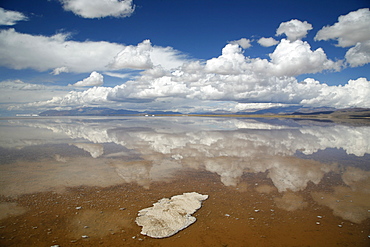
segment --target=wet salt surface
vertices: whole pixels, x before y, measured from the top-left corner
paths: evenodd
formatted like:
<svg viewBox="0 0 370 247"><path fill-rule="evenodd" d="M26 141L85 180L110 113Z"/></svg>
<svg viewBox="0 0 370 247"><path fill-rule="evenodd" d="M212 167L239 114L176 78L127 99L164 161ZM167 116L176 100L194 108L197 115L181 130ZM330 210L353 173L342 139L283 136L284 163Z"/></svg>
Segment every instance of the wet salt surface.
<svg viewBox="0 0 370 247"><path fill-rule="evenodd" d="M285 120L210 118L177 117L173 118L74 118L20 119L1 120L0 125L0 242L1 246L172 246L370 246L370 223L370 128L366 126L353 126ZM194 215L198 219L195 223L173 236L165 239L154 239L140 234L141 228L135 224L138 211L151 205L161 199L193 191L210 196Z"/></svg>

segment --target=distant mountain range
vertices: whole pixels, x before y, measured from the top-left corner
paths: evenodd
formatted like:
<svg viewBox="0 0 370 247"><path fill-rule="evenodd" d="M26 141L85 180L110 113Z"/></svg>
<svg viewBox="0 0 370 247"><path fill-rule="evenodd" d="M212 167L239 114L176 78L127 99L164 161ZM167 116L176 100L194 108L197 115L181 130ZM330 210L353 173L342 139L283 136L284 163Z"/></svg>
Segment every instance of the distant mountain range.
<svg viewBox="0 0 370 247"><path fill-rule="evenodd" d="M337 110L334 108L325 107L313 108L307 108L299 106L288 106L286 107L273 107L259 110L249 111L242 111L236 112L217 110L218 111L202 112L193 113L191 114L196 114L215 115L213 114L222 115L226 115L230 114L235 115L253 115L270 114L268 115L275 114L281 114L285 115L290 114L310 114L320 112L324 112L331 113Z"/></svg>
<svg viewBox="0 0 370 247"><path fill-rule="evenodd" d="M144 112L128 110L121 109L117 110L108 108L90 107L81 107L83 108L78 108L70 110L50 110L39 113L39 116L109 116L130 115L144 115L149 114L147 115L169 114L182 114L178 112L168 111L148 111Z"/></svg>
<svg viewBox="0 0 370 247"><path fill-rule="evenodd" d="M221 115L226 115L230 114L235 115L288 115L301 116L320 115L343 116L355 116L370 117L370 108L356 108L338 109L326 107L311 108L295 106L290 106L288 107L277 107L259 110L252 112L236 112L219 111L204 113L196 113L198 114Z"/></svg>
<svg viewBox="0 0 370 247"><path fill-rule="evenodd" d="M370 108L360 108L338 109L322 107L320 108L304 108L297 106L292 106L290 107L281 107L265 109L252 112L231 112L223 111L205 112L191 113L191 115L272 115L291 116L314 117L337 118L370 118ZM121 109L117 110L108 108L90 107L83 107L70 110L50 110L39 113L39 116L109 116L132 115L181 115L181 112L167 111L136 111Z"/></svg>

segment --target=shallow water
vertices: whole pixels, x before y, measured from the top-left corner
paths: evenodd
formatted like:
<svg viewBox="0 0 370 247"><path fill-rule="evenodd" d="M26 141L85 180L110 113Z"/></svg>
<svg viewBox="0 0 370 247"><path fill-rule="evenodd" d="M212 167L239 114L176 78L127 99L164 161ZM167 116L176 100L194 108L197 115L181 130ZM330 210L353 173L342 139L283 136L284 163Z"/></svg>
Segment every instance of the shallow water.
<svg viewBox="0 0 370 247"><path fill-rule="evenodd" d="M2 119L0 125L0 246L234 246L370 246L370 126L353 126L322 122L266 119L180 117L102 117L86 118L65 118ZM162 198L193 191L210 196L194 215L198 219L195 223L170 238L154 239L140 234L141 228L134 223L139 210L150 206Z"/></svg>

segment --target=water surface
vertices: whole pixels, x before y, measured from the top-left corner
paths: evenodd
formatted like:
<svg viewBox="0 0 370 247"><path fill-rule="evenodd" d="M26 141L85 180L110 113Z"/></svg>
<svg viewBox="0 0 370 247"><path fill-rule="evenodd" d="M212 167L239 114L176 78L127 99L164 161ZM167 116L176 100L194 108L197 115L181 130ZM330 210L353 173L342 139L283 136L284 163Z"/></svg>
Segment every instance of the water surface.
<svg viewBox="0 0 370 247"><path fill-rule="evenodd" d="M370 246L370 126L344 125L325 122L303 120L182 117L114 117L5 119L0 121L0 246L112 246ZM138 210L150 206L159 199L193 191L210 196L195 214L197 222L172 237L163 239L153 239L140 234L140 228L134 223Z"/></svg>

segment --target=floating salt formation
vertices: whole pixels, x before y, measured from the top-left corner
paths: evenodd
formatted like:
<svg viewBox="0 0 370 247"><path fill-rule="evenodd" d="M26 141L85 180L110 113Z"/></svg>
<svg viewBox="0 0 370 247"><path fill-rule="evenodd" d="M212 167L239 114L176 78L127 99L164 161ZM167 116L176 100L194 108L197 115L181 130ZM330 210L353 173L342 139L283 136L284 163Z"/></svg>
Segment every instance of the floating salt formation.
<svg viewBox="0 0 370 247"><path fill-rule="evenodd" d="M171 197L172 199L164 198L160 200L151 207L140 210L136 219L136 223L140 226L142 226L141 234L156 238L162 238L169 237L184 229L196 221L196 217L190 216L201 207L201 203L208 198L208 195L204 195L194 192L185 193Z"/></svg>

